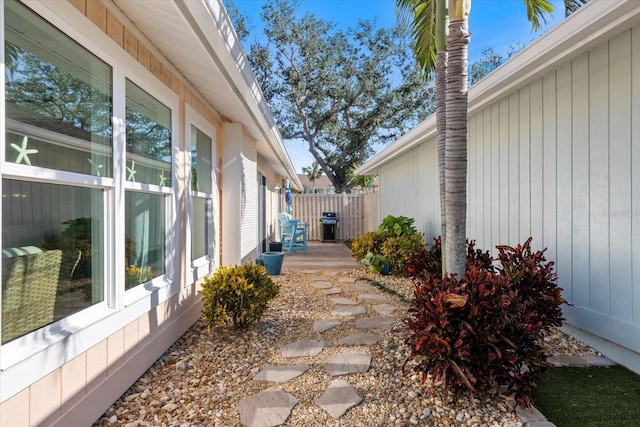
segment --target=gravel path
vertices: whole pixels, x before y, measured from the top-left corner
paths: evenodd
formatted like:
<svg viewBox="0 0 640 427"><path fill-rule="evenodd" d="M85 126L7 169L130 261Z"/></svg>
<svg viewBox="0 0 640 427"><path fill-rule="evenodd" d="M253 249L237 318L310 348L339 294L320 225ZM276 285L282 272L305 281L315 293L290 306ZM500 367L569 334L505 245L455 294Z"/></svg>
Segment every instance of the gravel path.
<svg viewBox="0 0 640 427"><path fill-rule="evenodd" d="M410 370L404 376L401 371L408 352L401 334L392 330L402 324L413 290L410 280L371 274L363 270L329 270L307 271L285 270L283 275L273 277L281 286L280 296L271 302L263 320L243 331L223 327L207 332L200 321L191 327L93 426L241 426L238 408L240 401L271 387L275 384L252 379L267 365L309 364L309 368L304 374L277 386L299 400L284 426L389 426L431 425L438 426L522 426L522 422L513 410L513 400L506 397L489 400L463 399L453 402L449 394L439 389L431 397ZM364 400L337 420L315 403L334 379L323 367L323 362L338 355L346 349L367 352L373 357L368 372L352 374L345 378ZM545 340L545 351L550 355L598 355L594 350L558 331L554 331ZM319 356L283 359L280 347L300 339L323 340L326 344ZM379 315L380 311L395 323L390 328L366 330L356 328L356 320ZM349 335L371 333L383 337L377 343L368 345L345 345L337 343ZM331 314L338 307L355 307L346 301L354 301L367 308L367 313L339 317ZM338 317L342 324L322 332L314 331L314 321ZM389 293L369 285L370 280L375 280L395 292ZM376 295L386 297L386 303L379 298L361 295ZM340 289L341 293L328 295Z"/></svg>

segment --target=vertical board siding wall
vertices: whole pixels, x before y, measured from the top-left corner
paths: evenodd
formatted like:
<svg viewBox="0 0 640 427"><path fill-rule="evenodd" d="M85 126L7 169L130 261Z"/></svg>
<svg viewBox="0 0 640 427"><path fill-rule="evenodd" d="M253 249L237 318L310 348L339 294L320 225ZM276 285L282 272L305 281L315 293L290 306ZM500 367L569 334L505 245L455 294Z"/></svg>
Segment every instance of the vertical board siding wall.
<svg viewBox="0 0 640 427"><path fill-rule="evenodd" d="M403 155L382 166L379 179L380 191L380 220L388 215L399 216L406 216L414 219L416 228L423 234L427 243L431 243L440 233L440 213L437 150L435 138L431 138L420 145L413 148Z"/></svg>
<svg viewBox="0 0 640 427"><path fill-rule="evenodd" d="M558 64L553 70L469 116L467 234L480 248L494 250L497 244L515 245L532 236L534 249L548 248L547 259L554 261L565 298L575 306L565 306L564 313L568 323L634 351L640 352L640 180L640 48L640 27L636 26L565 63ZM380 215L404 215L416 218L416 224L428 241L439 234L439 211L436 146L433 137L380 167Z"/></svg>
<svg viewBox="0 0 640 427"><path fill-rule="evenodd" d="M334 194L330 195L318 194L292 194L292 203L293 217L309 224L308 233L308 240L322 240L322 225L321 220L323 212L336 212L339 219L335 239L341 241L354 239L363 234L376 228L380 222L377 218L377 208L373 209L371 207L376 205L378 193L373 192L365 194Z"/></svg>

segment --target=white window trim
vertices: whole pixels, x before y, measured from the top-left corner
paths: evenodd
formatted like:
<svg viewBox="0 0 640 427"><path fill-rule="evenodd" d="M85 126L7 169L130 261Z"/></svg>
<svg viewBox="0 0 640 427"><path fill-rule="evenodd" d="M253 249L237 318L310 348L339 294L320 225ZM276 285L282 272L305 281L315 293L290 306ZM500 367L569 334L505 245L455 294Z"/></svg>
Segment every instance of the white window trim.
<svg viewBox="0 0 640 427"><path fill-rule="evenodd" d="M186 186L187 190L185 227L186 233L185 243L186 247L186 260L188 264L187 275L184 279L185 286L198 280L215 270L218 266L219 240L218 219L219 211L217 174L217 148L216 127L190 106L186 105L185 113L187 169L188 170ZM191 191L191 152L190 147L192 135L191 126L194 126L211 138L211 156L212 168L211 172L212 194ZM210 199L213 207L212 223L209 228L207 255L192 261L191 244L192 197L194 196Z"/></svg>
<svg viewBox="0 0 640 427"><path fill-rule="evenodd" d="M104 189L103 219L103 238L105 243L103 276L105 297L104 301L10 342L0 347L0 403L5 401L38 380L89 349L179 292L175 268L179 264L177 215L178 209L178 136L181 132L179 125L179 97L136 61L102 31L93 25L69 2L44 2L32 0L21 0L24 4L110 66L113 71L113 178L89 177L76 173L4 163L4 150L0 150L1 178L28 179L34 181L76 185ZM113 277L119 271L124 271L124 260L121 255L124 244L124 225L116 219L124 216L124 191L128 186L124 179L124 158L125 76L166 105L172 112L172 185L170 189L158 186L138 187L134 185L132 189L168 195L167 200L167 231L175 228L172 242L166 248L166 274L160 279L152 281L125 292L123 278ZM0 140L4 147L6 126L4 113L0 119ZM0 20L4 21L4 8L0 6ZM0 30L0 42L4 42L4 30ZM4 106L5 98L3 89L0 99ZM0 77L4 88L4 71ZM113 282L122 285L116 288Z"/></svg>

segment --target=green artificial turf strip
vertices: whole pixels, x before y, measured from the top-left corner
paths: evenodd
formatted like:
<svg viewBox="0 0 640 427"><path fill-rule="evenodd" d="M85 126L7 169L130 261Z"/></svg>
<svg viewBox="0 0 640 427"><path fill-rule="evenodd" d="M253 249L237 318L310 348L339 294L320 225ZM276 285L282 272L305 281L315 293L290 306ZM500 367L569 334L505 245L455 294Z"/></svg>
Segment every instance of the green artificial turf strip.
<svg viewBox="0 0 640 427"><path fill-rule="evenodd" d="M570 367L552 368L540 378L538 388L535 393L534 404L548 420L552 422L558 427L623 427L640 426L640 376L621 366L599 367L577 368Z"/></svg>

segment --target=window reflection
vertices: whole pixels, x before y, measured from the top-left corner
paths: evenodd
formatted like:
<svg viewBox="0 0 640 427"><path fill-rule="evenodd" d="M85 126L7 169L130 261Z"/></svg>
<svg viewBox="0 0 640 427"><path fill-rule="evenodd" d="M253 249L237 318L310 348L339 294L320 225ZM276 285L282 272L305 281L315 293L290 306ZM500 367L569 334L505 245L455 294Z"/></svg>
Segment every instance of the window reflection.
<svg viewBox="0 0 640 427"><path fill-rule="evenodd" d="M102 239L100 215L102 211L102 191L80 187L3 179L2 184L3 209L2 216L2 344L88 307L103 300L102 267Z"/></svg>
<svg viewBox="0 0 640 427"><path fill-rule="evenodd" d="M112 68L19 3L8 0L5 4L5 80L7 142L5 146L6 161L20 164L31 165L108 177L112 176L111 160L112 124Z"/></svg>
<svg viewBox="0 0 640 427"><path fill-rule="evenodd" d="M166 235L165 230L165 196L152 194L131 192L127 191L125 195L125 219L125 288L129 289L164 274L165 246Z"/></svg>
<svg viewBox="0 0 640 427"><path fill-rule="evenodd" d="M171 187L171 110L132 82L127 79L126 84L126 132L127 150L126 181L138 182Z"/></svg>

